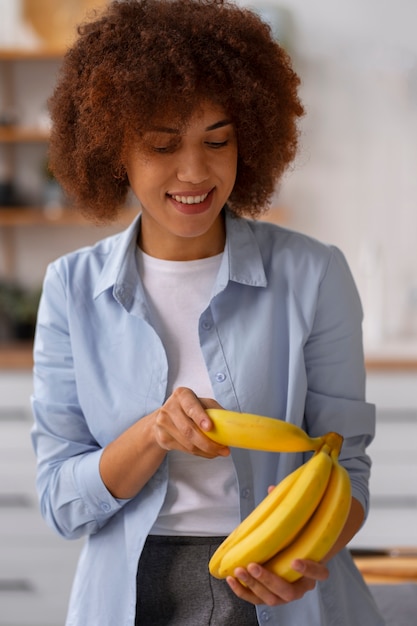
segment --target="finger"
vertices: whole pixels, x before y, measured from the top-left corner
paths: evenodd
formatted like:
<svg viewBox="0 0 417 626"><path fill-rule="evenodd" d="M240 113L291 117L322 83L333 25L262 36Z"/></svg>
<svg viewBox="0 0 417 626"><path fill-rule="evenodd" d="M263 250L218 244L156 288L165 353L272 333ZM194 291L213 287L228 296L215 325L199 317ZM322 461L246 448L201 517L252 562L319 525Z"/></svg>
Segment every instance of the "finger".
<svg viewBox="0 0 417 626"><path fill-rule="evenodd" d="M248 572L242 568L238 568L235 572L237 578L229 577L226 579L230 587L238 597L254 604L264 604L270 606L278 606L286 603L287 601L279 596L250 576Z"/></svg>
<svg viewBox="0 0 417 626"><path fill-rule="evenodd" d="M197 397L191 389L182 387L176 389L168 400L159 410L156 419L159 444L166 450L172 449L181 450L207 458L213 458L220 455L225 457L230 453L229 449L214 442L206 437L198 424L207 421L207 425L211 427L211 421Z"/></svg>
<svg viewBox="0 0 417 626"><path fill-rule="evenodd" d="M254 593L265 600L268 604L271 593L282 602L288 603L299 599L314 588L316 584L316 579L303 576L295 582L289 582L266 569L258 564L250 563L246 570L249 577L245 582Z"/></svg>
<svg viewBox="0 0 417 626"><path fill-rule="evenodd" d="M206 441L207 438L202 434L193 433L187 426L182 428L180 423L177 425L172 422L166 422L162 411L156 420L156 435L157 441L160 447L165 450L178 450L210 459L219 456L219 450L212 446L210 440Z"/></svg>
<svg viewBox="0 0 417 626"><path fill-rule="evenodd" d="M297 591L293 589L291 584L265 570L256 564L250 564L247 569L243 568L236 568L234 573L236 577L252 594L255 597L263 603L269 606L275 606L289 602L299 598Z"/></svg>
<svg viewBox="0 0 417 626"><path fill-rule="evenodd" d="M173 391L173 397L177 399L184 413L199 429L207 430L212 427L212 423L201 401L191 389L183 387L179 387Z"/></svg>
<svg viewBox="0 0 417 626"><path fill-rule="evenodd" d="M197 446L207 453L211 456L227 456L231 453L228 447L213 441L204 435L204 431L208 432L215 426L205 410L205 406L220 406L215 400L206 398L202 399L197 397L192 390L185 388L178 388L174 393L179 397L182 408L185 414L193 424L189 423L182 426L186 429L184 434L187 438L190 434L193 442L197 442ZM191 429L190 433L188 430L189 426Z"/></svg>
<svg viewBox="0 0 417 626"><path fill-rule="evenodd" d="M316 581L322 578L320 574L318 574L318 570L327 570L324 566L317 563L298 560L293 562L294 569L303 575L299 579L293 582L289 582L263 567L258 564L248 564L248 570L252 576L270 588L281 597L288 601L291 601L300 597L315 587ZM307 563L316 566L309 569Z"/></svg>
<svg viewBox="0 0 417 626"><path fill-rule="evenodd" d="M327 567L322 563L310 560L304 559L297 559L292 562L291 567L296 571L300 573L305 577L318 581L323 581L327 579L329 575L329 571Z"/></svg>
<svg viewBox="0 0 417 626"><path fill-rule="evenodd" d="M229 575L226 579L227 583L236 596L243 600L251 603L255 605L266 604L264 600L256 595L250 588L246 586L243 582L236 578ZM271 601L270 606L277 606L280 602L276 600L276 598L271 596Z"/></svg>

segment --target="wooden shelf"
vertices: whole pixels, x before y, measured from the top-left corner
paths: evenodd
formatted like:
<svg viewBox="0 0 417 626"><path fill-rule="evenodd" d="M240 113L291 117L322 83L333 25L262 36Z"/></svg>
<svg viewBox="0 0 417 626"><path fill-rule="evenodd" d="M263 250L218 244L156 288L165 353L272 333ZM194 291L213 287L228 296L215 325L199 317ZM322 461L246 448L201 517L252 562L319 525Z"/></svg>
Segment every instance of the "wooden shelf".
<svg viewBox="0 0 417 626"><path fill-rule="evenodd" d="M17 343L0 345L0 370L9 369L31 369L33 364L32 349L32 343L23 343ZM406 371L417 370L417 361L408 361L394 360L378 361L367 362L367 370Z"/></svg>
<svg viewBox="0 0 417 626"><path fill-rule="evenodd" d="M49 214L41 208L14 207L10 208L0 206L0 227L31 226L63 226L67 225L82 226L90 226L95 224L90 222L74 209L65 208L60 212L54 212ZM139 208L126 208L121 211L118 218L114 224L128 225L139 212Z"/></svg>
<svg viewBox="0 0 417 626"><path fill-rule="evenodd" d="M365 360L367 371L417 371L417 358L388 357L370 357Z"/></svg>
<svg viewBox="0 0 417 626"><path fill-rule="evenodd" d="M412 556L405 556L393 557L386 556L354 557L355 562L368 584L386 584L417 583L417 558Z"/></svg>
<svg viewBox="0 0 417 626"><path fill-rule="evenodd" d="M49 48L30 49L18 48L0 48L0 61L41 60L46 60L50 59L53 60L62 58L65 53L65 49Z"/></svg>
<svg viewBox="0 0 417 626"><path fill-rule="evenodd" d="M35 128L28 128L16 126L5 126L0 128L0 143L28 143L37 142L41 143L49 141L49 132L46 130Z"/></svg>
<svg viewBox="0 0 417 626"><path fill-rule="evenodd" d="M0 344L0 370L19 370L32 369L33 363L33 346L31 342L15 342L17 343L4 344Z"/></svg>

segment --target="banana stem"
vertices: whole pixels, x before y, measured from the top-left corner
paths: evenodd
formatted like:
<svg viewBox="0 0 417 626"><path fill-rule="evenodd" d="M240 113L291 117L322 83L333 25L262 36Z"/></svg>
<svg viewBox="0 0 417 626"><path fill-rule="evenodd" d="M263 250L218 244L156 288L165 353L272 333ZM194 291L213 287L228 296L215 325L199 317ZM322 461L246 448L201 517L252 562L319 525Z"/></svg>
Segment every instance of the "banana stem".
<svg viewBox="0 0 417 626"><path fill-rule="evenodd" d="M330 453L333 458L337 458L339 456L344 439L343 436L338 433L334 432L329 432L322 437L325 443L330 449Z"/></svg>

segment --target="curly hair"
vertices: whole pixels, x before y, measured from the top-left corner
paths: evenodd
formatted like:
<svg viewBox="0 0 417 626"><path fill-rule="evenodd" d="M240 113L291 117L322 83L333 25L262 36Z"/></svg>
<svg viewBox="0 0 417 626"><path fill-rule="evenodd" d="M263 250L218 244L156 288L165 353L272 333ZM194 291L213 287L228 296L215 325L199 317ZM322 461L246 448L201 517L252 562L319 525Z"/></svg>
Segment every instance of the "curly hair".
<svg viewBox="0 0 417 626"><path fill-rule="evenodd" d="M55 90L49 101L52 124L49 152L50 168L74 204L90 219L101 222L114 220L128 193L129 183L123 162L126 146L133 143L149 126L156 115L172 114L180 123L185 123L203 98L223 107L235 125L238 144L238 164L236 182L227 206L237 215L257 216L266 209L277 182L296 154L298 138L297 120L304 112L298 96L299 79L285 50L275 41L270 28L256 13L223 0L119 0L113 2L92 20L79 26L77 40L65 55Z"/></svg>

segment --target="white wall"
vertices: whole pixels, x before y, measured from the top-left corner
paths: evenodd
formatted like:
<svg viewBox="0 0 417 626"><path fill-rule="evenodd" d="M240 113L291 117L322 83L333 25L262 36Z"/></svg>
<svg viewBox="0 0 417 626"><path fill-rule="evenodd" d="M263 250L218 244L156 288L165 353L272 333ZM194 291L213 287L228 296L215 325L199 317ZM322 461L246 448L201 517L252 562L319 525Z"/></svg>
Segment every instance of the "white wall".
<svg viewBox="0 0 417 626"><path fill-rule="evenodd" d="M300 153L294 170L285 178L278 200L290 209L290 226L340 246L347 256L360 289L367 318L367 340L407 337L416 334L417 302L417 160L417 2L413 0L287 0L276 2L245 2L241 0L241 4L263 7L279 6L287 11L287 38L295 66L302 80L301 95L306 108L306 115L303 121Z"/></svg>

